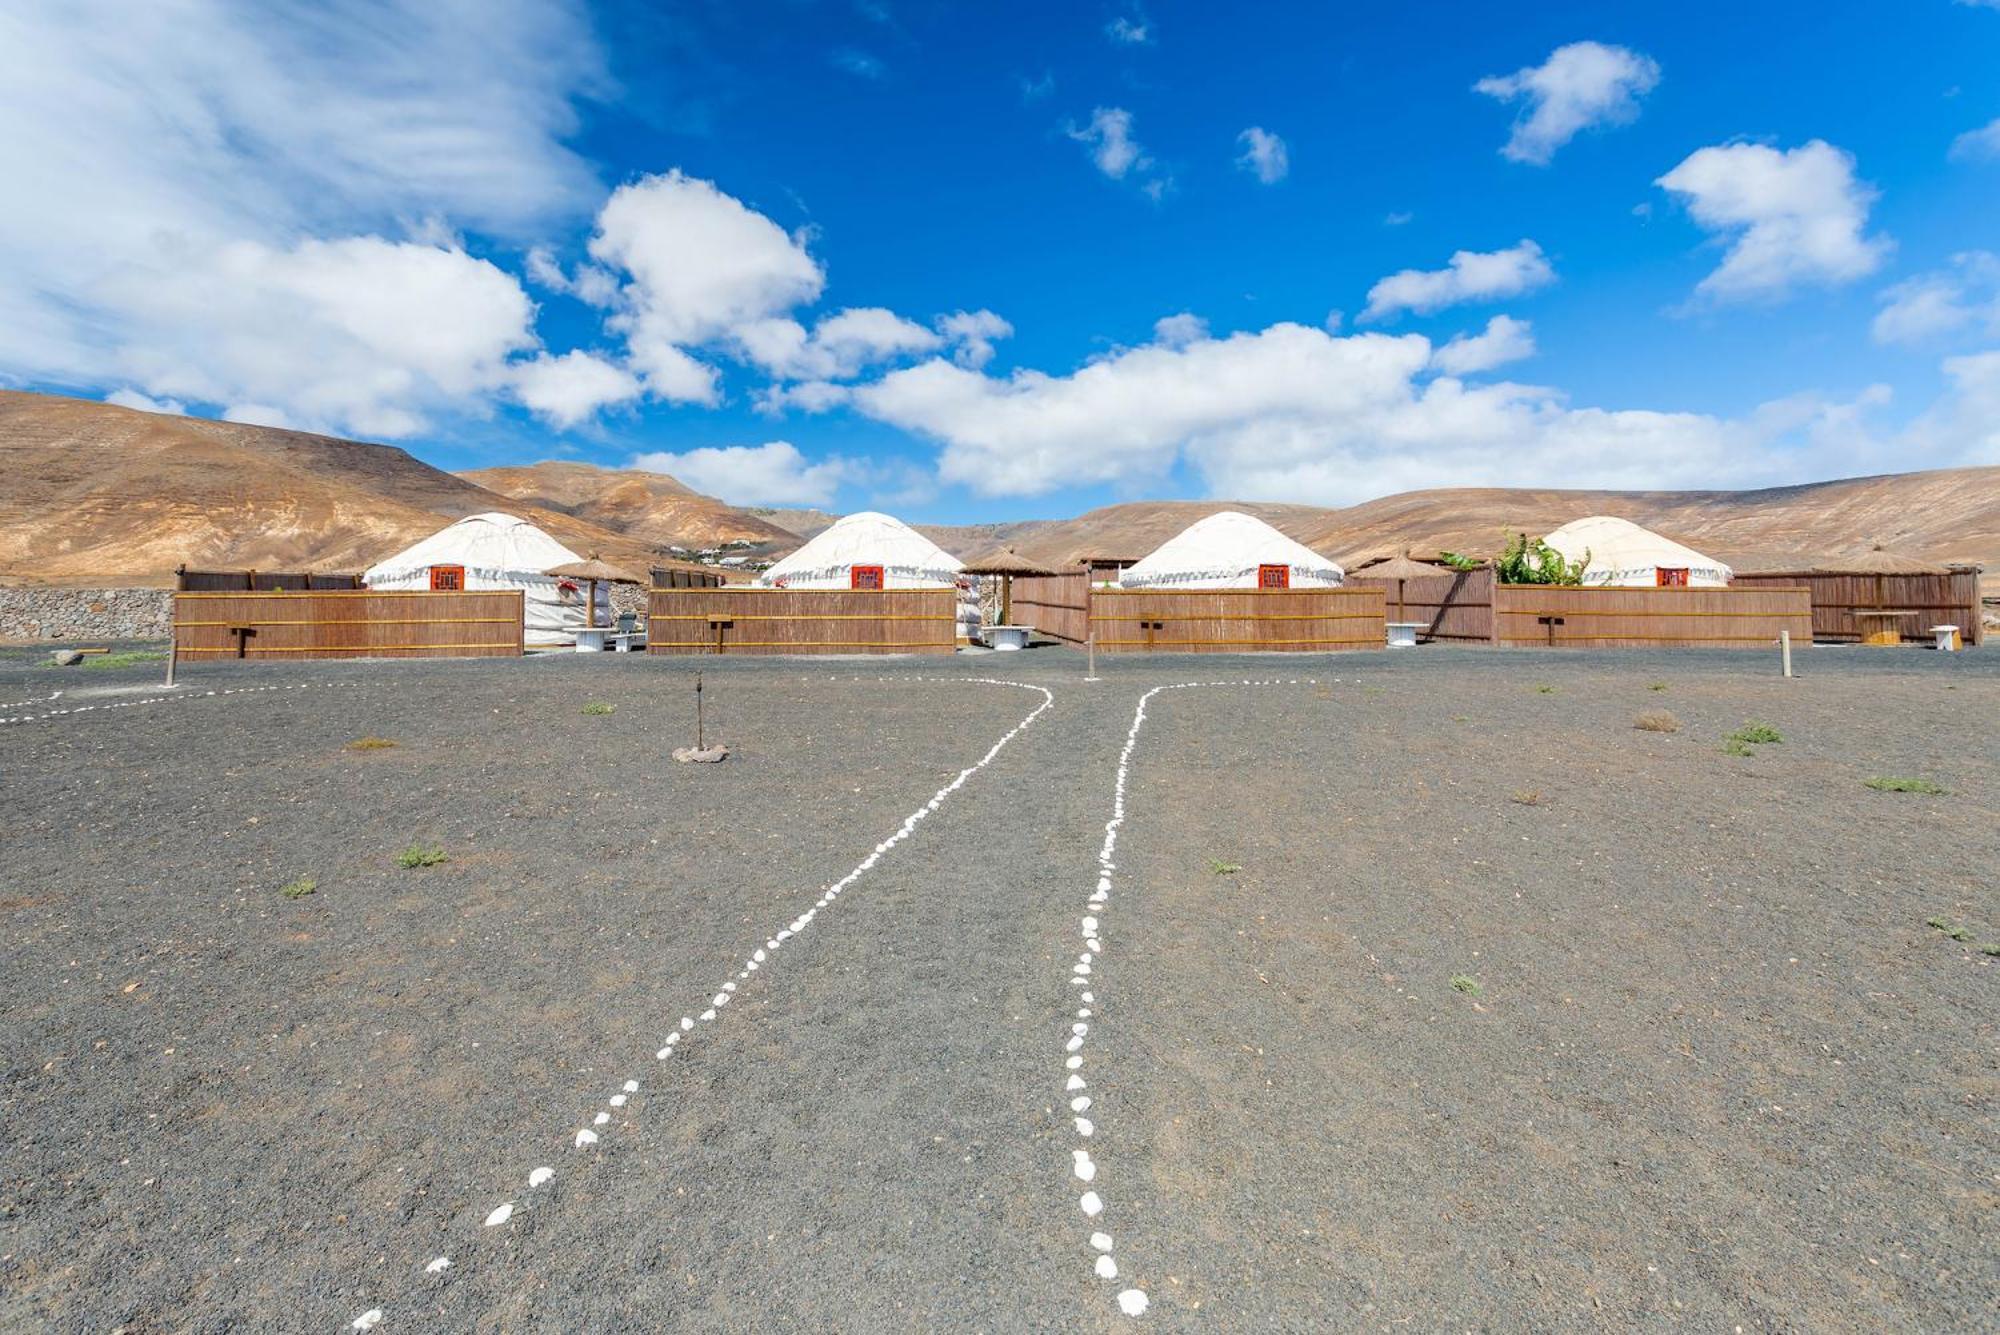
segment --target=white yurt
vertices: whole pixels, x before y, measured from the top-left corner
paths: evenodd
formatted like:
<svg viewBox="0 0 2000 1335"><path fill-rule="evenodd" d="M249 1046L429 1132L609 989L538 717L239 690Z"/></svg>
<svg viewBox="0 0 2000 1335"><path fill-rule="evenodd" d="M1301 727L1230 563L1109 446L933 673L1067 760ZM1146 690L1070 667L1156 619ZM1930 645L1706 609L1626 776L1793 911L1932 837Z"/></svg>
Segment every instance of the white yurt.
<svg viewBox="0 0 2000 1335"><path fill-rule="evenodd" d="M576 629L588 624L605 625L610 619L609 587L545 574L550 568L578 563L582 558L533 523L505 513L491 512L466 517L375 565L363 576L367 588L383 590L521 590L524 595L524 642L531 647L574 644ZM598 597L597 617L586 622L586 587L596 587Z"/></svg>
<svg viewBox="0 0 2000 1335"><path fill-rule="evenodd" d="M958 587L961 562L892 516L875 512L861 512L841 518L789 556L762 572L757 583L769 587L796 589L893 589Z"/></svg>
<svg viewBox="0 0 2000 1335"><path fill-rule="evenodd" d="M1342 567L1255 517L1226 510L1200 520L1121 572L1119 582L1123 588L1320 588L1342 586L1345 577Z"/></svg>
<svg viewBox="0 0 2000 1335"><path fill-rule="evenodd" d="M1569 561L1589 560L1581 581L1586 586L1617 587L1726 587L1734 572L1719 561L1622 518L1607 516L1593 516L1569 522L1547 535L1545 542Z"/></svg>

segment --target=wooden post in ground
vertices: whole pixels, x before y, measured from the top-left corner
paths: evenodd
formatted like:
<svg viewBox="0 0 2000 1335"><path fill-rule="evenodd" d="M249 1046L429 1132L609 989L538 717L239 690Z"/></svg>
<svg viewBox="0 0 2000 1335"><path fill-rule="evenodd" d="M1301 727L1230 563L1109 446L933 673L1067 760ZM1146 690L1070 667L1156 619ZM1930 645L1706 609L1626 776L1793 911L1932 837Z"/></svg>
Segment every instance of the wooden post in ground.
<svg viewBox="0 0 2000 1335"><path fill-rule="evenodd" d="M1087 673L1086 680L1096 680L1094 663L1095 635L1094 628L1087 633Z"/></svg>
<svg viewBox="0 0 2000 1335"><path fill-rule="evenodd" d="M1785 629L1780 632L1782 671L1784 678L1793 678L1791 655L1791 640L1789 630Z"/></svg>
<svg viewBox="0 0 2000 1335"><path fill-rule="evenodd" d="M165 686L172 689L176 684L175 679L178 650L178 635L174 633L170 639L169 653L167 659Z"/></svg>

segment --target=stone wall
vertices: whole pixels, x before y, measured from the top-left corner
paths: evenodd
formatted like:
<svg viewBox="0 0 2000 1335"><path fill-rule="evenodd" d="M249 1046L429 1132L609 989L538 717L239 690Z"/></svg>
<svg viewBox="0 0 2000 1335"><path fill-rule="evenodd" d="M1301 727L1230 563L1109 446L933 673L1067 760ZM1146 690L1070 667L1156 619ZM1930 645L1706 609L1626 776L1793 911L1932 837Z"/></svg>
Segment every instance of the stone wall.
<svg viewBox="0 0 2000 1335"><path fill-rule="evenodd" d="M82 589L0 586L0 642L164 640L171 635L172 591L156 588Z"/></svg>

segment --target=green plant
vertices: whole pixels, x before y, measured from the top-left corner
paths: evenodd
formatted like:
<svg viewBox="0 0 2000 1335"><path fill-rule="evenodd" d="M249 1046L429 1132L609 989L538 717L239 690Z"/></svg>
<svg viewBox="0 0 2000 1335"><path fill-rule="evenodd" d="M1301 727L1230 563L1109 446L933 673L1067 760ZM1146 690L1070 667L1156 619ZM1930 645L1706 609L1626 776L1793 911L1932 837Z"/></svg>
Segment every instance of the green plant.
<svg viewBox="0 0 2000 1335"><path fill-rule="evenodd" d="M1481 984L1475 979L1467 975L1459 974L1452 977L1450 981L1450 986L1461 994L1470 995L1478 995L1482 989Z"/></svg>
<svg viewBox="0 0 2000 1335"><path fill-rule="evenodd" d="M1646 711L1638 715L1634 721L1634 729L1659 733L1674 733L1680 731L1680 721L1669 711Z"/></svg>
<svg viewBox="0 0 2000 1335"><path fill-rule="evenodd" d="M1529 540L1524 533L1517 533L1516 537L1495 561L1496 579L1501 583L1523 585L1581 585L1591 554L1587 549L1580 560L1571 562L1541 539Z"/></svg>
<svg viewBox="0 0 2000 1335"><path fill-rule="evenodd" d="M1740 740L1730 737L1725 740L1721 748L1723 754L1735 757L1747 757L1754 754L1750 747Z"/></svg>
<svg viewBox="0 0 2000 1335"><path fill-rule="evenodd" d="M1940 916L1934 916L1926 920L1926 925L1941 932L1954 941L1962 942L1970 940L1972 935L1969 930Z"/></svg>
<svg viewBox="0 0 2000 1335"><path fill-rule="evenodd" d="M594 702L586 703L581 709L581 714L588 716L607 716L615 713L616 706L605 702Z"/></svg>
<svg viewBox="0 0 2000 1335"><path fill-rule="evenodd" d="M1539 791L1531 790L1518 790L1510 795L1510 800L1517 804L1527 806L1536 806L1541 804L1543 799Z"/></svg>
<svg viewBox="0 0 2000 1335"><path fill-rule="evenodd" d="M1669 688L1669 684L1665 682L1653 682L1648 685L1648 690L1654 692L1666 692Z"/></svg>
<svg viewBox="0 0 2000 1335"><path fill-rule="evenodd" d="M1552 685L1544 684L1540 684L1535 687L1536 693L1547 694L1552 694L1556 692L1556 688Z"/></svg>
<svg viewBox="0 0 2000 1335"><path fill-rule="evenodd" d="M346 749L357 751L369 751L395 748L400 744L392 739L373 736L365 736L353 740L346 744Z"/></svg>
<svg viewBox="0 0 2000 1335"><path fill-rule="evenodd" d="M1940 916L1934 916L1925 920L1925 925L1941 931L1947 931L1951 927L1949 921Z"/></svg>
<svg viewBox="0 0 2000 1335"><path fill-rule="evenodd" d="M397 864L405 869L426 868L440 864L448 860L447 853L440 847L428 847L418 844L412 844L400 853L397 858Z"/></svg>
<svg viewBox="0 0 2000 1335"><path fill-rule="evenodd" d="M298 899L315 894L317 887L317 881L311 877L301 877L281 887L280 892L286 899Z"/></svg>
<svg viewBox="0 0 2000 1335"><path fill-rule="evenodd" d="M1928 780L1917 778L1889 777L1874 777L1865 781L1865 786L1870 789L1884 792L1913 793L1927 795L1946 795L1948 790Z"/></svg>
<svg viewBox="0 0 2000 1335"><path fill-rule="evenodd" d="M1239 873L1242 869L1241 865L1223 861L1218 859L1211 859L1211 865L1212 873L1216 875L1233 875Z"/></svg>
<svg viewBox="0 0 2000 1335"><path fill-rule="evenodd" d="M1442 551L1438 555L1438 561L1449 568L1460 571L1469 571L1481 568L1487 563L1478 558L1454 552Z"/></svg>
<svg viewBox="0 0 2000 1335"><path fill-rule="evenodd" d="M1981 944L1978 948L1983 954L1990 956L2000 956L2000 942L1989 942Z"/></svg>
<svg viewBox="0 0 2000 1335"><path fill-rule="evenodd" d="M1782 743L1782 737L1777 729L1767 724L1750 721L1729 736L1729 740L1741 743L1757 745Z"/></svg>
<svg viewBox="0 0 2000 1335"><path fill-rule="evenodd" d="M123 651L112 653L86 656L82 664L85 668L95 670L119 668L145 662L164 661L168 656L165 652L153 651Z"/></svg>

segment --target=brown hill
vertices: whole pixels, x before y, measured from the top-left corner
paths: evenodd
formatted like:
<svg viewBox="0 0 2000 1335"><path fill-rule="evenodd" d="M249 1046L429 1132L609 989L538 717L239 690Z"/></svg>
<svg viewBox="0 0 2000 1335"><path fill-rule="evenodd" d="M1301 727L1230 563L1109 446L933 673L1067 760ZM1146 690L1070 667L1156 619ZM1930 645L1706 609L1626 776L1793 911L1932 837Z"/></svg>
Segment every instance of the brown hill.
<svg viewBox="0 0 2000 1335"><path fill-rule="evenodd" d="M563 513L518 503L422 463L401 449L265 427L134 411L97 402L0 390L0 581L60 583L163 583L182 562L197 568L360 570L469 513L503 510L529 518L584 555L595 553L643 573L654 547Z"/></svg>
<svg viewBox="0 0 2000 1335"><path fill-rule="evenodd" d="M1595 514L1619 515L1691 544L1744 570L1777 568L1810 559L1858 554L1878 542L1893 551L1938 561L1973 561L1987 566L1989 589L2000 575L2000 466L1881 476L1750 491L1666 492L1569 491L1550 489L1443 489L1400 494L1341 509L1235 502L1134 502L1097 509L1071 520L924 529L950 551L972 551L1007 541L1034 558L1059 565L1086 556L1137 558L1204 515L1231 508L1258 516L1291 536L1350 565L1410 548L1423 556L1446 550L1489 556L1515 531L1539 535L1569 520Z"/></svg>
<svg viewBox="0 0 2000 1335"><path fill-rule="evenodd" d="M635 470L614 470L576 462L544 462L526 466L489 468L458 475L464 480L497 493L548 509L565 513L654 546L714 547L733 541L751 542L775 551L788 551L798 546L798 536L784 527L696 492L668 475Z"/></svg>

